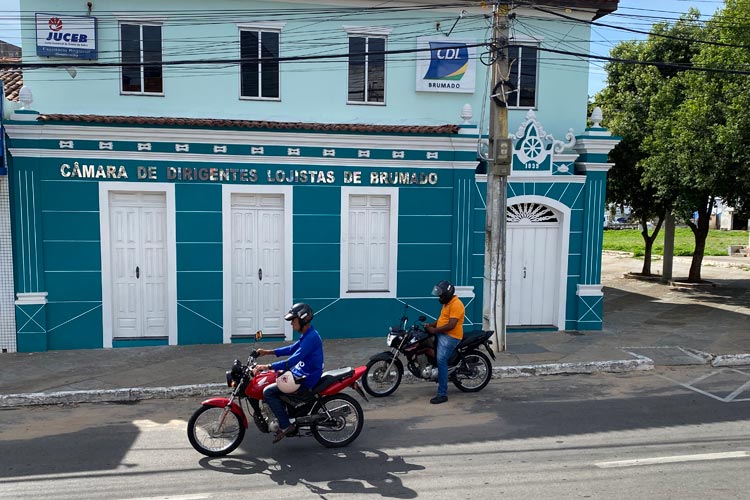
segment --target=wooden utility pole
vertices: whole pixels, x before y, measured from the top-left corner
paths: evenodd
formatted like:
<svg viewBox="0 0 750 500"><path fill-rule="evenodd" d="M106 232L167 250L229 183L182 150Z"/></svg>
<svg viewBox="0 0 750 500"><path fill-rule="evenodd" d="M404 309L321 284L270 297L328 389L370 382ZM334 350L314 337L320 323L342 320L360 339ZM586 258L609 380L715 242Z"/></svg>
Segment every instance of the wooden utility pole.
<svg viewBox="0 0 750 500"><path fill-rule="evenodd" d="M490 104L489 143L489 157L487 161L486 223L483 298L483 329L495 331L494 345L497 352L506 350L505 285L506 221L507 177L509 175L512 157L512 143L508 137L508 122L507 99L512 86L508 83L509 69L507 54L508 34L508 4L502 0L496 0L493 6L493 32L491 48L492 80L492 98Z"/></svg>

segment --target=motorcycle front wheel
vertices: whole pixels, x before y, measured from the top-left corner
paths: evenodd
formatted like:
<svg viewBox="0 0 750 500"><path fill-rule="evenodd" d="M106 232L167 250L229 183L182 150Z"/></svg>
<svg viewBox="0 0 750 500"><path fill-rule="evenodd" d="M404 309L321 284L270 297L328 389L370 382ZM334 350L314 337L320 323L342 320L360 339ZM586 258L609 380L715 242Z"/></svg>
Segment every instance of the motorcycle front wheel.
<svg viewBox="0 0 750 500"><path fill-rule="evenodd" d="M361 432L364 422L364 415L360 404L351 396L342 393L326 397L317 402L310 415L325 415L324 419L311 428L312 434L319 443L328 448L334 448L346 446L355 440Z"/></svg>
<svg viewBox="0 0 750 500"><path fill-rule="evenodd" d="M191 417L188 423L187 432L189 441L195 450L207 456L214 457L227 455L239 446L245 436L245 428L239 416L229 410L220 425L225 409L224 407L201 406Z"/></svg>
<svg viewBox="0 0 750 500"><path fill-rule="evenodd" d="M469 351L463 358L453 374L453 382L456 387L464 392L477 392L484 388L490 381L492 373L492 368L491 363L488 357L479 351Z"/></svg>
<svg viewBox="0 0 750 500"><path fill-rule="evenodd" d="M367 365L366 371L363 377L363 385L366 392L375 397L384 397L393 393L399 386L402 380L403 372L403 365L399 359L395 359L392 365L390 360L377 359L379 360L371 360Z"/></svg>

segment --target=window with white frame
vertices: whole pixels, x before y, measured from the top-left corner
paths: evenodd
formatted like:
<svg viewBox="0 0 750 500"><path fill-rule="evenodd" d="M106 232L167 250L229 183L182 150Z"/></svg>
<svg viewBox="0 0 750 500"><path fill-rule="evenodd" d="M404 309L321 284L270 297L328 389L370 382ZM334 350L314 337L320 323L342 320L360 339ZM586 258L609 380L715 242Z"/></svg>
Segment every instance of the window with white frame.
<svg viewBox="0 0 750 500"><path fill-rule="evenodd" d="M386 38L382 36L371 36L356 34L351 34L349 39L348 86L348 95L347 99L349 103L365 103L384 104L385 82L385 60Z"/></svg>
<svg viewBox="0 0 750 500"><path fill-rule="evenodd" d="M510 81L515 91L508 96L508 107L516 107L531 108L536 107L538 68L538 49L536 45L527 45L512 45L508 47L508 53L510 68Z"/></svg>
<svg viewBox="0 0 750 500"><path fill-rule="evenodd" d="M120 27L121 59L122 66L121 73L121 93L148 94L163 94L162 49L162 26L158 24L148 24L133 22L121 22Z"/></svg>
<svg viewBox="0 0 750 500"><path fill-rule="evenodd" d="M240 95L244 98L269 99L280 99L279 68L279 42L280 34L278 30L240 29L240 56L243 61L240 66Z"/></svg>
<svg viewBox="0 0 750 500"><path fill-rule="evenodd" d="M341 286L342 296L395 297L396 282L398 189L384 188L342 188L342 233Z"/></svg>

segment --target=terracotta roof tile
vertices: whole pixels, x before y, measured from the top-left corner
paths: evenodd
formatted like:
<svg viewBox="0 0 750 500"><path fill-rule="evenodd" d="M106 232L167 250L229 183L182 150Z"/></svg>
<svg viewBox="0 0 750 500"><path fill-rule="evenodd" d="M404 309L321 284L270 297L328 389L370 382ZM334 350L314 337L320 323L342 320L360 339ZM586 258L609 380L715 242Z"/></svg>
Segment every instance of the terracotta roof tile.
<svg viewBox="0 0 750 500"><path fill-rule="evenodd" d="M257 120L243 120L221 119L153 117L132 116L77 115L67 114L44 114L39 116L38 121L48 122L141 125L187 127L244 129L271 130L299 130L329 132L382 133L409 134L457 134L460 126L451 124L433 126L421 125L385 125L363 124L336 124L293 122L280 122Z"/></svg>
<svg viewBox="0 0 750 500"><path fill-rule="evenodd" d="M4 68L0 70L0 79L3 83L6 98L11 101L18 101L18 93L23 84L23 72L18 68ZM0 62L5 63L11 63L20 62L20 59L12 58L0 58Z"/></svg>

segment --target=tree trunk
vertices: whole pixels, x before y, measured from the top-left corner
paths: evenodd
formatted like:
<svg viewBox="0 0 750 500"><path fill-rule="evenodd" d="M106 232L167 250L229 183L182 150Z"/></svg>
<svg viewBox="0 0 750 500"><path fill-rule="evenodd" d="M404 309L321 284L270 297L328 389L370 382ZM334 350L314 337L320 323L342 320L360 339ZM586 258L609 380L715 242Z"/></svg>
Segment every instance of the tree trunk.
<svg viewBox="0 0 750 500"><path fill-rule="evenodd" d="M701 274L702 260L704 256L706 239L707 239L707 226L705 232L699 230L699 231L695 233L695 249L692 258L688 279L689 282L697 283L702 281ZM699 218L699 227L701 226Z"/></svg>
<svg viewBox="0 0 750 500"><path fill-rule="evenodd" d="M702 281L701 274L702 261L704 256L706 240L709 232L710 218L713 206L713 197L709 197L709 200L704 209L699 211L697 225L690 222L688 224L693 232L695 243L695 248L693 254L688 278L688 282L697 283Z"/></svg>
<svg viewBox="0 0 750 500"><path fill-rule="evenodd" d="M644 260L641 274L645 276L652 276L651 269L652 249L653 245L653 241L649 238L645 238Z"/></svg>
<svg viewBox="0 0 750 500"><path fill-rule="evenodd" d="M664 217L660 216L652 234L649 237L648 230L647 221L644 217L640 219L641 227L641 234L644 240L644 260L641 274L645 276L651 276L651 266L653 245L660 230Z"/></svg>

